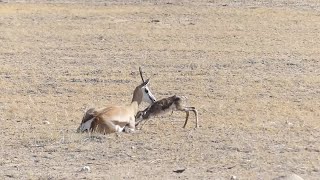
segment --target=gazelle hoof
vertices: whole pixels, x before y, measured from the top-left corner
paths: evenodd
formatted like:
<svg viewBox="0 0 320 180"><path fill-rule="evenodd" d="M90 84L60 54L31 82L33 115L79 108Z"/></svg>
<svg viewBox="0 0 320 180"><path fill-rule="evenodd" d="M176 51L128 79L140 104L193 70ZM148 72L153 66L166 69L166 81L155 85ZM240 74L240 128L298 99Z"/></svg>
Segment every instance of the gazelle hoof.
<svg viewBox="0 0 320 180"><path fill-rule="evenodd" d="M124 129L124 132L128 133L132 133L136 130L134 128L130 128L126 126Z"/></svg>

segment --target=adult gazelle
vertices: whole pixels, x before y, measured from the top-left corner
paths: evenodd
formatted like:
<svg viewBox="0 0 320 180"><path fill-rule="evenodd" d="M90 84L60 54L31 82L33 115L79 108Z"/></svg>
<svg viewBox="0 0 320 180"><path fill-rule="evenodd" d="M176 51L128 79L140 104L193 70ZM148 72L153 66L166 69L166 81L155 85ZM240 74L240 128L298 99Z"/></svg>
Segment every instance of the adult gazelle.
<svg viewBox="0 0 320 180"><path fill-rule="evenodd" d="M85 114L79 127L76 132L82 132L86 131L93 132L93 131L105 134L109 133L120 132L124 130L127 132L133 132L135 129L135 115L137 114L139 105L144 101L150 104L154 103L156 100L148 87L149 79L145 81L143 80L141 68L139 68L140 74L143 82L134 89L133 96L130 104L126 106L115 105L100 109L96 110L92 108L88 110Z"/></svg>

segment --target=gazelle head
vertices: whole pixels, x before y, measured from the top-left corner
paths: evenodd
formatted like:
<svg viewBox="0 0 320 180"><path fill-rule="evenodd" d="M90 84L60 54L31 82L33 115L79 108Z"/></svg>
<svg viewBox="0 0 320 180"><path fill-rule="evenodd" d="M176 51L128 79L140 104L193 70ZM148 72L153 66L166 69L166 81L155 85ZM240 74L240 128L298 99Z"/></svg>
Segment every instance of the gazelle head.
<svg viewBox="0 0 320 180"><path fill-rule="evenodd" d="M84 115L80 125L77 130L78 133L81 132L89 131L91 128L92 123L94 120L95 119L94 115L95 109L93 108L91 108L87 110Z"/></svg>
<svg viewBox="0 0 320 180"><path fill-rule="evenodd" d="M134 101L134 100L138 102L139 105L141 102L145 102L151 104L155 102L156 100L155 96L152 93L148 85L150 81L149 79L145 80L144 79L142 74L142 70L140 66L139 68L140 76L141 76L142 82L139 86L137 86L134 92L134 93L132 101Z"/></svg>
<svg viewBox="0 0 320 180"><path fill-rule="evenodd" d="M150 90L149 86L148 88L149 80L148 78L146 81L141 84L142 85L140 91L141 89L142 95L142 101L150 104L154 103L156 100L156 99Z"/></svg>
<svg viewBox="0 0 320 180"><path fill-rule="evenodd" d="M142 99L143 101L148 103L151 104L155 102L156 100L155 96L151 93L149 86L148 88L149 80L148 78L146 81L145 81L143 77L142 68L140 67L139 66L139 70L142 81L143 87L142 86L143 95L143 99Z"/></svg>

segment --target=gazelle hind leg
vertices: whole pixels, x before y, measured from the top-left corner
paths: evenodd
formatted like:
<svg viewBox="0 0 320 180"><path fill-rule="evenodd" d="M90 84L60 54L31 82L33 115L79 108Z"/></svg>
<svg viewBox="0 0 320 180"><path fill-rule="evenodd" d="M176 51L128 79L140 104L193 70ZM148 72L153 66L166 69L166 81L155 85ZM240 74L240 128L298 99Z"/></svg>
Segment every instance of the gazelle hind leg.
<svg viewBox="0 0 320 180"><path fill-rule="evenodd" d="M189 115L189 111L193 111L195 115L196 119L196 124L195 128L198 128L199 127L198 122L198 113L195 107L186 107L181 110L179 111L185 111L187 114L185 123L183 127L184 129L186 125L188 120Z"/></svg>
<svg viewBox="0 0 320 180"><path fill-rule="evenodd" d="M195 108L194 110L191 110L194 112L196 120L196 124L195 128L199 128L198 119L198 112Z"/></svg>
<svg viewBox="0 0 320 180"><path fill-rule="evenodd" d="M119 127L121 126L115 125L113 122L109 121L104 121L103 124L100 124L96 126L95 130L101 133L105 134L117 132L121 132L123 128Z"/></svg>

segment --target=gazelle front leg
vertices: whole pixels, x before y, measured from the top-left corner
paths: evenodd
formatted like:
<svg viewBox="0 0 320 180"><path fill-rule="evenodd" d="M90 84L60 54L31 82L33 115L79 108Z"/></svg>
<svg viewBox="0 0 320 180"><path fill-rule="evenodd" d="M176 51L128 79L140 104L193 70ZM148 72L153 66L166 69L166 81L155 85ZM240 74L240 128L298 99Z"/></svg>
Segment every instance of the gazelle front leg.
<svg viewBox="0 0 320 180"><path fill-rule="evenodd" d="M148 121L150 116L150 112L147 111L151 108L149 106L147 109L143 111L139 111L135 117L136 121L135 122L135 127L136 127L141 123L142 123L141 127L139 129L141 130L144 125ZM143 122L144 120L144 124Z"/></svg>
<svg viewBox="0 0 320 180"><path fill-rule="evenodd" d="M135 127L136 125L135 121L135 117L131 117L130 120L129 125L128 123L125 127L124 125L124 132L129 133L131 133L135 131Z"/></svg>
<svg viewBox="0 0 320 180"><path fill-rule="evenodd" d="M136 128L141 122L141 125L139 129L140 130L142 130L142 128L146 123L149 119L148 117L147 119L143 119L139 120L136 124ZM143 121L144 121L144 122L143 123Z"/></svg>
<svg viewBox="0 0 320 180"><path fill-rule="evenodd" d="M137 127L144 119L143 118L143 114L144 112L143 111L139 111L135 117L136 122L135 120L135 126Z"/></svg>

